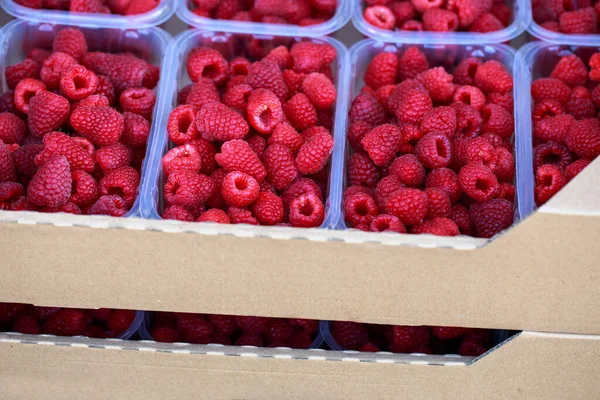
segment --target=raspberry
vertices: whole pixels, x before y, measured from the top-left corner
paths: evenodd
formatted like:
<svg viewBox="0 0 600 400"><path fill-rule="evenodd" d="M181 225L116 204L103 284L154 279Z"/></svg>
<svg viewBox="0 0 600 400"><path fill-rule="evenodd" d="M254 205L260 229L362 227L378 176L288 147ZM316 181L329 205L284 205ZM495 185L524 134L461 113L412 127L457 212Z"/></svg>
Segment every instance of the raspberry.
<svg viewBox="0 0 600 400"><path fill-rule="evenodd" d="M253 63L249 70L245 80L246 83L255 89L266 89L271 91L278 97L280 101L285 101L288 96L288 90L278 65L275 61L269 60L261 60L263 61Z"/></svg>
<svg viewBox="0 0 600 400"><path fill-rule="evenodd" d="M133 167L125 166L108 172L99 182L99 192L101 196L112 195L119 195L126 203L130 208L135 201L140 180L140 175Z"/></svg>
<svg viewBox="0 0 600 400"><path fill-rule="evenodd" d="M96 161L104 173L106 173L117 168L130 165L132 157L132 150L120 142L115 144L98 149L95 155Z"/></svg>
<svg viewBox="0 0 600 400"><path fill-rule="evenodd" d="M242 116L221 103L213 102L204 105L198 112L195 119L197 129L205 139L213 141L214 140L226 141L236 139L240 139L246 136L249 131L249 126Z"/></svg>
<svg viewBox="0 0 600 400"><path fill-rule="evenodd" d="M402 136L402 132L397 126L389 124L383 124L369 131L361 141L361 144L370 157L377 166L384 166L389 164L395 157L397 149L401 142Z"/></svg>
<svg viewBox="0 0 600 400"><path fill-rule="evenodd" d="M90 142L83 138L73 138L59 132L53 132L44 136L44 150L35 157L35 163L40 166L53 157L59 155L65 157L73 170L82 170L88 172L94 171L95 165L93 154L93 146Z"/></svg>
<svg viewBox="0 0 600 400"><path fill-rule="evenodd" d="M0 182L0 204L8 202L12 202L18 200L24 192L23 185L13 182Z"/></svg>
<svg viewBox="0 0 600 400"><path fill-rule="evenodd" d="M5 76L7 85L9 89L14 89L20 81L27 78L31 78L38 79L39 77L41 67L38 63L33 60L27 58L20 63L5 67Z"/></svg>
<svg viewBox="0 0 600 400"><path fill-rule="evenodd" d="M493 60L491 60L484 63L477 68L474 78L474 83L485 93L495 92L502 93L507 93L513 89L513 79L510 74L500 62Z"/></svg>
<svg viewBox="0 0 600 400"><path fill-rule="evenodd" d="M292 67L292 59L290 55L287 47L283 46L278 46L270 51L262 60L268 60L275 61L278 65L281 70L288 69Z"/></svg>
<svg viewBox="0 0 600 400"><path fill-rule="evenodd" d="M316 196L319 201L322 201L322 194L321 190L317 184L311 179L307 178L300 178L296 180L285 189L281 197L287 210L290 206L293 200L303 195L312 194Z"/></svg>
<svg viewBox="0 0 600 400"><path fill-rule="evenodd" d="M487 104L481 111L481 116L483 117L482 132L495 134L505 139L511 137L514 132L514 116L502 107L494 104Z"/></svg>
<svg viewBox="0 0 600 400"><path fill-rule="evenodd" d="M247 115L248 120L251 126L255 128L259 132L265 134L271 133L277 125L283 120L284 116L283 110L280 102L273 92L265 89L257 89L252 92L248 98Z"/></svg>
<svg viewBox="0 0 600 400"><path fill-rule="evenodd" d="M414 18L416 14L415 9L411 1L397 1L390 4L390 8L394 15L396 19L396 27L401 27L403 23Z"/></svg>
<svg viewBox="0 0 600 400"><path fill-rule="evenodd" d="M432 327L432 335L437 338L443 340L450 340L458 338L470 332L471 330L470 328L452 327L442 327L438 326L436 327Z"/></svg>
<svg viewBox="0 0 600 400"><path fill-rule="evenodd" d="M21 197L10 204L9 209L9 210L18 211L35 211L37 208L37 206L27 200L26 196L21 196Z"/></svg>
<svg viewBox="0 0 600 400"><path fill-rule="evenodd" d="M271 136L268 141L268 145L278 144L282 145L286 147L294 154L296 154L304 142L304 140L300 134L290 125L286 123L279 123L275 128Z"/></svg>
<svg viewBox="0 0 600 400"><path fill-rule="evenodd" d="M474 200L484 202L493 198L496 194L499 188L499 184L497 178L490 169L480 164L470 163L461 169L459 176L460 185L463 191Z"/></svg>
<svg viewBox="0 0 600 400"><path fill-rule="evenodd" d="M99 198L97 181L89 174L80 170L72 171L72 192L69 201L80 207L90 206Z"/></svg>
<svg viewBox="0 0 600 400"><path fill-rule="evenodd" d="M35 157L44 150L44 144L31 144L22 146L12 153L12 157L16 171L21 177L32 178L37 170L37 166L35 163ZM1 148L6 148L6 145L0 145ZM1 172L0 177L3 175ZM2 181L1 177L0 181Z"/></svg>
<svg viewBox="0 0 600 400"><path fill-rule="evenodd" d="M567 166L564 170L564 174L567 180L568 181L572 180L577 175L591 163L591 161L583 159L574 162Z"/></svg>
<svg viewBox="0 0 600 400"><path fill-rule="evenodd" d="M430 335L429 328L420 326L388 326L383 333L390 343L390 349L392 352L405 353L411 353L416 347L428 344L430 340Z"/></svg>
<svg viewBox="0 0 600 400"><path fill-rule="evenodd" d="M104 96L109 100L109 104L113 104L115 97L115 90L113 85L108 77L104 75L97 75L98 79L98 84L96 94L100 94Z"/></svg>
<svg viewBox="0 0 600 400"><path fill-rule="evenodd" d="M104 146L116 143L121 136L124 129L124 118L119 112L109 107L80 107L71 114L70 122L74 129L80 134L91 141L98 146Z"/></svg>
<svg viewBox="0 0 600 400"><path fill-rule="evenodd" d="M365 153L355 153L350 156L348 167L348 176L350 185L357 186L362 186L375 187L379 179L379 171L370 158Z"/></svg>
<svg viewBox="0 0 600 400"><path fill-rule="evenodd" d="M482 15L490 11L492 6L493 0L448 0L447 8L457 13L460 22L460 26L464 28L471 26Z"/></svg>
<svg viewBox="0 0 600 400"><path fill-rule="evenodd" d="M378 209L375 200L370 195L363 193L357 193L347 197L344 202L344 207L345 219L353 226L361 224L369 224L373 218L375 218L378 214Z"/></svg>
<svg viewBox="0 0 600 400"><path fill-rule="evenodd" d="M214 183L212 179L202 174L198 174L185 170L172 172L168 177L164 187L164 194L165 198L169 204L178 205L186 207L195 207L207 201L214 191Z"/></svg>
<svg viewBox="0 0 600 400"><path fill-rule="evenodd" d="M260 189L258 182L252 177L244 173L235 171L227 174L223 180L221 188L223 198L226 204L237 207L245 207L251 204L257 199Z"/></svg>
<svg viewBox="0 0 600 400"><path fill-rule="evenodd" d="M384 52L374 56L367 69L364 76L365 85L366 84L375 89L379 88L386 85L394 85L396 82L398 74L399 61L396 53Z"/></svg>
<svg viewBox="0 0 600 400"><path fill-rule="evenodd" d="M98 77L92 72L80 65L76 65L62 74L60 80L60 87L63 93L71 100L81 100L95 93L98 87Z"/></svg>
<svg viewBox="0 0 600 400"><path fill-rule="evenodd" d="M475 76L478 69L483 63L481 59L474 57L467 57L462 61L458 64L454 71L454 82L459 85L473 85L475 82Z"/></svg>
<svg viewBox="0 0 600 400"><path fill-rule="evenodd" d="M432 99L430 98L428 94L420 90L414 89L405 92L402 96L398 106L395 110L395 114L400 122L414 124L420 124L427 112L433 109ZM376 123L374 120L370 122Z"/></svg>
<svg viewBox="0 0 600 400"><path fill-rule="evenodd" d="M461 86L454 92L453 99L454 102L461 102L467 105L471 106L477 110L481 111L482 107L484 107L486 103L486 97L481 90L476 87L472 86Z"/></svg>
<svg viewBox="0 0 600 400"><path fill-rule="evenodd" d="M470 338L466 338L459 344L458 354L465 356L469 356L478 357L488 351L487 347L478 341Z"/></svg>
<svg viewBox="0 0 600 400"><path fill-rule="evenodd" d="M433 109L426 113L423 118L420 127L422 133L425 134L436 132L442 133L450 138L454 135L457 126L456 111L450 107L442 106Z"/></svg>
<svg viewBox="0 0 600 400"><path fill-rule="evenodd" d="M588 64L589 65L591 69L589 73L589 76L591 80L596 82L600 80L600 53L596 53L591 56L589 61Z"/></svg>
<svg viewBox="0 0 600 400"><path fill-rule="evenodd" d="M406 50L399 59L399 66L398 71L400 80L414 79L421 73L427 70L429 66L426 56L417 46L410 46Z"/></svg>
<svg viewBox="0 0 600 400"><path fill-rule="evenodd" d="M110 10L104 5L101 0L71 0L70 7L70 12L90 13L94 13L109 14Z"/></svg>
<svg viewBox="0 0 600 400"><path fill-rule="evenodd" d="M451 218L458 227L461 233L467 235L472 235L472 227L470 218L468 210L463 205L459 204L452 205L451 214Z"/></svg>
<svg viewBox="0 0 600 400"><path fill-rule="evenodd" d="M290 69L287 69L282 72L282 76L285 83L289 90L289 94L292 96L300 92L302 87L302 83L307 75L302 73L298 73Z"/></svg>
<svg viewBox="0 0 600 400"><path fill-rule="evenodd" d="M95 94L89 96L82 100L78 102L73 103L71 107L71 112L75 111L77 108L84 107L94 107L109 106L110 104L109 100L103 95Z"/></svg>
<svg viewBox="0 0 600 400"><path fill-rule="evenodd" d="M276 190L284 190L291 182L295 180L298 175L298 170L294 162L294 156L288 148L282 145L276 144L268 147L265 152L263 160L265 168L267 172L267 178L274 186Z"/></svg>
<svg viewBox="0 0 600 400"><path fill-rule="evenodd" d="M437 102L444 102L450 100L454 92L453 76L447 73L443 67L436 67L427 70L419 74L415 79L424 86L429 93L432 101Z"/></svg>
<svg viewBox="0 0 600 400"><path fill-rule="evenodd" d="M593 118L591 119L584 119L573 123L569 129L565 141L569 149L579 157L592 160L600 154L600 120Z"/></svg>
<svg viewBox="0 0 600 400"><path fill-rule="evenodd" d="M313 193L306 193L308 194L303 194L293 199L290 205L290 211L289 220L291 225L295 227L318 227L323 223L325 212L325 208L321 200L317 194Z"/></svg>
<svg viewBox="0 0 600 400"><path fill-rule="evenodd" d="M323 169L329 158L334 146L334 140L332 136L325 132L321 132L306 140L298 152L296 159L296 165L299 171L304 174L313 174Z"/></svg>
<svg viewBox="0 0 600 400"><path fill-rule="evenodd" d="M242 140L231 140L223 144L221 148L221 153L215 155L215 158L218 164L227 170L244 172L250 175L260 182L266 177L266 171L259 159L257 155L253 152L248 143Z"/></svg>
<svg viewBox="0 0 600 400"><path fill-rule="evenodd" d="M210 222L222 224L230 224L231 222L230 218L225 212L219 209L210 209L205 212L198 218L197 222Z"/></svg>
<svg viewBox="0 0 600 400"><path fill-rule="evenodd" d="M470 32L486 33L491 32L498 31L504 29L504 25L494 14L490 13L485 13L478 19L473 23L469 29Z"/></svg>
<svg viewBox="0 0 600 400"><path fill-rule="evenodd" d="M50 132L56 130L62 126L69 116L70 110L70 106L68 100L63 97L50 92L41 92L29 100L28 124L31 134L38 137L41 137Z"/></svg>
<svg viewBox="0 0 600 400"><path fill-rule="evenodd" d="M425 180L425 169L423 165L415 155L408 154L397 158L390 167L390 175L394 175L398 179L400 183L410 187L418 187L422 186Z"/></svg>
<svg viewBox="0 0 600 400"><path fill-rule="evenodd" d="M302 84L302 89L314 106L319 109L329 109L335 102L337 96L335 87L329 79L324 75L320 73L311 73L307 75Z"/></svg>
<svg viewBox="0 0 600 400"><path fill-rule="evenodd" d="M125 90L132 87L142 87L144 81L151 72L146 62L134 56L127 54L114 54L95 52L89 52L81 59L81 64L99 76L104 75L109 79L118 94Z"/></svg>
<svg viewBox="0 0 600 400"><path fill-rule="evenodd" d="M514 185L511 184L506 182L501 182L499 188L496 198L505 199L509 201L514 202L516 189L515 189Z"/></svg>
<svg viewBox="0 0 600 400"><path fill-rule="evenodd" d="M370 231L377 232L389 232L406 233L406 229L400 220L396 217L391 215L385 214L380 214L372 220L369 226Z"/></svg>
<svg viewBox="0 0 600 400"><path fill-rule="evenodd" d="M27 309L25 304L13 303L0 303L0 323L9 323L18 318L26 314Z"/></svg>
<svg viewBox="0 0 600 400"><path fill-rule="evenodd" d="M8 112L0 113L0 140L8 145L13 144L18 144L22 143L27 133L27 126L20 118L13 114Z"/></svg>
<svg viewBox="0 0 600 400"><path fill-rule="evenodd" d="M53 156L46 163L39 168L29 184L27 191L28 200L39 206L56 207L63 205L68 201L71 194L72 183L68 160L63 156Z"/></svg>
<svg viewBox="0 0 600 400"><path fill-rule="evenodd" d="M156 101L156 97L152 90L145 88L131 88L122 92L120 96L120 104L124 112L129 112L141 115L150 121L154 107Z"/></svg>
<svg viewBox="0 0 600 400"><path fill-rule="evenodd" d="M590 99L591 101L592 97L591 92L587 87L579 85L580 86L574 86L572 89L572 99Z"/></svg>
<svg viewBox="0 0 600 400"><path fill-rule="evenodd" d="M184 207L178 206L173 205L166 208L163 212L161 216L163 219L170 220L175 220L191 222L195 220L194 216Z"/></svg>
<svg viewBox="0 0 600 400"><path fill-rule="evenodd" d="M199 173L201 168L201 157L196 147L191 144L186 144L169 150L162 158L163 173L167 178L173 171L189 171L195 173Z"/></svg>
<svg viewBox="0 0 600 400"><path fill-rule="evenodd" d="M427 213L428 201L427 195L421 190L409 188L401 188L389 196L386 206L387 211L392 215L396 216L404 225L415 225L420 223L425 217Z"/></svg>
<svg viewBox="0 0 600 400"><path fill-rule="evenodd" d="M366 122L362 121L358 121L353 123L349 126L347 135L349 143L354 151L360 151L364 150L362 146L361 141L368 132L372 130L372 126Z"/></svg>
<svg viewBox="0 0 600 400"><path fill-rule="evenodd" d="M177 321L177 328L181 334L182 337L185 342L197 344L206 344L210 341L210 337L213 333L213 329L212 325L202 317L194 314L180 314L180 315Z"/></svg>
<svg viewBox="0 0 600 400"><path fill-rule="evenodd" d="M373 95L366 93L359 95L353 100L349 115L349 119L351 123L361 121L374 125L379 125L385 122L387 118L385 110L379 103Z"/></svg>
<svg viewBox="0 0 600 400"><path fill-rule="evenodd" d="M405 124L403 127L403 135L402 142L398 150L400 153L407 154L411 154L415 151L414 147L422 137L423 133L417 125Z"/></svg>
<svg viewBox="0 0 600 400"><path fill-rule="evenodd" d="M447 168L441 168L432 171L426 176L425 186L428 188L439 188L447 192L450 198L453 203L457 201L462 194L462 190L457 174L453 171Z"/></svg>
<svg viewBox="0 0 600 400"><path fill-rule="evenodd" d="M442 133L437 133L433 132L426 135L420 139L415 148L415 153L421 162L426 168L433 169L445 167L449 165L452 158L452 146L449 138Z"/></svg>
<svg viewBox="0 0 600 400"><path fill-rule="evenodd" d="M197 110L195 106L187 105L180 105L173 110L168 117L167 130L170 140L176 144L183 144L197 138L200 134L200 132L196 126L196 118Z"/></svg>
<svg viewBox="0 0 600 400"><path fill-rule="evenodd" d="M228 66L227 62L219 52L213 49L202 47L193 49L189 53L187 61L187 71L192 82L197 82L202 78L210 79L212 81L217 85L223 84L227 78L228 72Z"/></svg>
<svg viewBox="0 0 600 400"><path fill-rule="evenodd" d="M136 312L132 310L113 310L110 314L106 323L108 329L116 334L120 334L129 328L133 322L135 318Z"/></svg>
<svg viewBox="0 0 600 400"><path fill-rule="evenodd" d="M597 114L593 102L589 99L572 99L567 102L564 106L565 112L571 115L578 120L589 118L595 118Z"/></svg>
<svg viewBox="0 0 600 400"><path fill-rule="evenodd" d="M569 34L588 34L597 32L597 25L598 17L593 7L587 7L582 9L574 11L566 12L560 15L559 22L561 32Z"/></svg>
<svg viewBox="0 0 600 400"><path fill-rule="evenodd" d="M290 53L293 59L293 69L297 72L308 73L321 71L325 67L329 66L336 58L336 50L330 45L326 43L321 44L312 42L305 41L296 43L291 47Z"/></svg>
<svg viewBox="0 0 600 400"><path fill-rule="evenodd" d="M315 108L306 95L302 93L298 93L283 105L283 109L287 118L294 127L300 131L315 125L317 121L317 113Z"/></svg>
<svg viewBox="0 0 600 400"><path fill-rule="evenodd" d="M257 219L253 216L251 211L243 208L229 207L228 210L228 215L230 219L232 224L243 224L258 225L259 223Z"/></svg>
<svg viewBox="0 0 600 400"><path fill-rule="evenodd" d="M86 316L83 310L69 309L62 309L49 317L42 326L43 333L61 336L80 336L84 335L87 327Z"/></svg>
<svg viewBox="0 0 600 400"><path fill-rule="evenodd" d="M478 135L482 127L483 119L480 112L470 106L460 103L454 103L451 107L456 111L457 117L457 136L463 138L472 138Z"/></svg>
<svg viewBox="0 0 600 400"><path fill-rule="evenodd" d="M227 89L223 96L222 100L224 104L231 108L236 109L242 111L242 112L246 110L248 102L248 99L254 88L246 84L240 84ZM219 97L217 91L216 100L211 101L218 101Z"/></svg>
<svg viewBox="0 0 600 400"><path fill-rule="evenodd" d="M265 344L264 343L262 339L259 335L255 334L243 333L243 334L239 336L235 343L236 346L248 346L261 347Z"/></svg>
<svg viewBox="0 0 600 400"><path fill-rule="evenodd" d="M444 190L436 188L426 188L425 192L428 198L428 205L427 218L430 219L441 217L444 218L449 218L451 215L451 203L450 199L448 195Z"/></svg>
<svg viewBox="0 0 600 400"><path fill-rule="evenodd" d="M106 215L116 217L121 217L126 214L128 210L126 202L118 195L109 195L105 196L102 196L89 208L88 213L90 215Z"/></svg>
<svg viewBox="0 0 600 400"><path fill-rule="evenodd" d="M551 118L564 113L563 105L557 100L549 99L547 100L543 100L535 103L532 112L532 117L534 122L540 121L549 118Z"/></svg>
<svg viewBox="0 0 600 400"><path fill-rule="evenodd" d="M444 32L455 31L459 28L459 20L457 14L451 11L437 8L426 10L422 17L424 31Z"/></svg>
<svg viewBox="0 0 600 400"><path fill-rule="evenodd" d="M411 0L411 1L413 5L417 12L424 13L429 10L441 8L444 4L444 0Z"/></svg>
<svg viewBox="0 0 600 400"><path fill-rule="evenodd" d="M347 322L335 321L331 323L331 332L333 337L342 348L348 350L357 350L366 343L368 342L369 338L367 328L362 324L351 322Z"/></svg>
<svg viewBox="0 0 600 400"><path fill-rule="evenodd" d="M382 5L377 5L375 6L367 7L364 11L363 17L369 24L381 29L388 30L393 30L396 24L396 19L390 8Z"/></svg>
<svg viewBox="0 0 600 400"><path fill-rule="evenodd" d="M12 327L12 331L27 334L39 335L41 333L41 329L38 322L34 317L28 316L21 316L15 320Z"/></svg>
<svg viewBox="0 0 600 400"><path fill-rule="evenodd" d="M294 331L293 327L286 320L280 319L271 319L268 325L267 330L265 334L268 342L284 342L293 335Z"/></svg>
<svg viewBox="0 0 600 400"><path fill-rule="evenodd" d="M510 201L503 199L492 199L485 202L475 203L471 206L469 212L475 233L476 237L490 238L511 226L514 218L513 205Z"/></svg>
<svg viewBox="0 0 600 400"><path fill-rule="evenodd" d="M494 92L487 94L486 99L488 103L496 104L504 108L512 114L514 110L514 100L512 96L508 93L495 93Z"/></svg>
<svg viewBox="0 0 600 400"><path fill-rule="evenodd" d="M550 76L551 78L560 80L570 86L585 85L587 81L588 72L586 67L582 60L577 55L569 55L561 58L554 68Z"/></svg>
<svg viewBox="0 0 600 400"><path fill-rule="evenodd" d="M541 166L547 164L555 165L562 170L573 161L572 159L572 155L566 147L558 143L551 141L550 141L537 145L534 149L534 167L536 170Z"/></svg>
<svg viewBox="0 0 600 400"><path fill-rule="evenodd" d="M213 102L219 102L220 100L219 92L213 81L205 78L201 78L191 86L188 94L185 99L183 103L194 106L201 109L205 104ZM242 108L245 110L245 107Z"/></svg>
<svg viewBox="0 0 600 400"><path fill-rule="evenodd" d="M388 175L380 180L377 185L375 192L375 198L377 206L380 210L384 210L389 196L390 194L405 186L393 175Z"/></svg>
<svg viewBox="0 0 600 400"><path fill-rule="evenodd" d="M88 50L87 42L82 32L76 28L65 28L58 32L53 42L53 52L61 52L69 55L77 59L81 58Z"/></svg>
<svg viewBox="0 0 600 400"><path fill-rule="evenodd" d="M492 171L500 181L512 181L515 176L515 161L512 153L505 148L501 147L496 150L496 155L497 159L495 163L490 167Z"/></svg>
<svg viewBox="0 0 600 400"><path fill-rule="evenodd" d="M145 118L140 115L127 112L123 112L124 122L124 128L121 140L125 145L131 148L140 148L146 145L150 134L150 123Z"/></svg>
<svg viewBox="0 0 600 400"><path fill-rule="evenodd" d="M430 234L438 236L456 236L461 235L458 226L451 219L445 218L433 218L413 227L410 233L417 234Z"/></svg>
<svg viewBox="0 0 600 400"><path fill-rule="evenodd" d="M144 0L140 1L131 1L128 6L123 15L134 15L146 13L152 10L158 6L160 0Z"/></svg>
<svg viewBox="0 0 600 400"><path fill-rule="evenodd" d="M30 99L38 93L42 92L46 90L46 86L40 81L36 79L30 78L25 78L18 83L15 89L14 94L14 104L17 110L27 114L29 110L29 104Z"/></svg>
<svg viewBox="0 0 600 400"><path fill-rule="evenodd" d="M571 97L571 89L563 82L557 79L549 78L541 78L533 81L531 88L531 94L534 100L537 102L550 99L558 100L562 104L567 103Z"/></svg>

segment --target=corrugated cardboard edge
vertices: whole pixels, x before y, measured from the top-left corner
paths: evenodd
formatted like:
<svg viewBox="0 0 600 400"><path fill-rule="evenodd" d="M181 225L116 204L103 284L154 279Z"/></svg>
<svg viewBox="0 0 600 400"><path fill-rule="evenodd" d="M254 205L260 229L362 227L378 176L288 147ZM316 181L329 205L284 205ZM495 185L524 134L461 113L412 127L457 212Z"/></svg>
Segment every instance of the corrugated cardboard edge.
<svg viewBox="0 0 600 400"><path fill-rule="evenodd" d="M138 349L123 350L125 343L96 346L97 341L86 339L87 343L80 343L81 339L60 339L70 343L56 345L57 338L38 338L33 345L5 335L0 336L0 397L10 399L87 399L124 398L145 400L171 398L250 399L365 398L392 399L405 398L430 399L521 398L534 399L595 398L600 388L597 365L600 355L600 337L593 336L523 332L474 362L441 363L454 368L440 368L438 363L388 362L361 362L363 355L353 355L337 359L339 352L233 348L212 351L210 346L193 346L180 352L175 345L130 344ZM376 354L364 356L376 359L382 356ZM140 351L141 346L152 350ZM387 354L380 360L391 359ZM166 351L157 350L165 346Z"/></svg>

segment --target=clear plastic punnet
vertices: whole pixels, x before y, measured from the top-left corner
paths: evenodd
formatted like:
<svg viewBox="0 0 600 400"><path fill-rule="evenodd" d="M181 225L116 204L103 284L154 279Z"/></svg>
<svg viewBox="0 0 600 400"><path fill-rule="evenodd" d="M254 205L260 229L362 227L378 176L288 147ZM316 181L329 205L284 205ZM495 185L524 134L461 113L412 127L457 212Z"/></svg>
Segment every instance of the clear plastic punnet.
<svg viewBox="0 0 600 400"><path fill-rule="evenodd" d="M96 28L103 28L135 29L146 28L160 25L169 19L175 13L175 0L161 0L159 5L151 11L141 14L128 16L113 14L104 14L72 12L60 10L40 9L35 9L17 4L14 0L0 0L0 5L5 11L13 16L24 20L40 22L50 22L56 24Z"/></svg>
<svg viewBox="0 0 600 400"><path fill-rule="evenodd" d="M176 0L177 4L176 11L179 18L188 24L194 27L206 30L228 32L280 36L290 36L317 37L327 35L336 31L343 27L350 19L352 11L352 3L356 0L338 0L338 5L334 16L330 19L320 24L309 26L302 26L287 24L278 24L224 20L218 20L200 16L192 12L189 6L190 0Z"/></svg>
<svg viewBox="0 0 600 400"><path fill-rule="evenodd" d="M443 43L470 44L503 43L511 40L523 33L531 21L530 0L506 0L506 4L510 6L513 12L511 23L505 29L487 33L461 32L444 32L389 30L378 28L368 23L363 16L364 10L364 0L353 0L354 7L352 11L352 21L355 26L360 32L369 37L382 42L398 43L439 44Z"/></svg>
<svg viewBox="0 0 600 400"><path fill-rule="evenodd" d="M193 49L200 46L218 49L228 60L241 55L252 40L257 39L265 47L275 47L301 41L310 41L329 44L335 48L337 57L332 66L337 92L337 99L334 111L332 133L334 137L334 148L331 156L328 191L324 192L325 204L325 218L321 228L334 228L339 219L342 185L343 163L343 154L348 107L348 57L346 47L337 40L328 37L318 38L275 36L242 35L198 30L189 30L177 36L170 47L165 59L164 72L160 90L162 96L157 105L160 110L155 116L155 128L151 140L151 155L147 173L142 177L143 199L141 206L141 216L145 218L159 219L164 206L163 191L162 156L170 149L166 126L169 114L177 105L178 91L192 82L185 69L188 54Z"/></svg>
<svg viewBox="0 0 600 400"><path fill-rule="evenodd" d="M525 113L519 105L520 98L529 96L529 89L524 90L518 83L518 77L521 67L521 62L515 50L506 45L500 44L466 45L460 44L415 44L425 54L430 62L430 67L441 66L450 67L467 57L478 57L485 61L495 60L501 63L513 77L514 83L513 92L514 104L515 132L513 137L516 177L513 183L516 190L514 203L515 207L515 222L530 214L532 208L531 197L520 198L519 196L525 189L521 186L528 183L524 178L531 174L531 165L527 161L531 154L531 145L527 138L530 134L526 131L525 120ZM350 50L350 85L348 102L352 102L364 86L363 78L369 64L375 55L384 52L400 53L412 44L386 44L370 39L366 39L354 45ZM345 156L342 194L347 186L347 163L352 150L346 141L344 145L343 153ZM341 209L338 229L348 229L345 220L344 211Z"/></svg>
<svg viewBox="0 0 600 400"><path fill-rule="evenodd" d="M126 30L107 28L90 28L82 27L81 29L87 41L90 51L122 52L131 51L144 58L148 62L161 67L161 78L156 89L157 103L154 108L153 121L146 156L142 165L141 174L143 183L150 161L149 153L150 143L157 132L155 126L158 121L161 82L164 75L163 71L167 62L166 54L168 46L172 39L170 35L161 29L155 28L136 30ZM14 20L2 28L1 34L0 64L1 84L0 93L6 92L8 88L6 83L5 74L6 67L23 61L30 50L34 48L40 48L51 49L54 38L59 31L67 26L47 23ZM143 190L141 182L136 200L131 210L123 217L138 216L140 203Z"/></svg>
<svg viewBox="0 0 600 400"><path fill-rule="evenodd" d="M530 4L527 8L527 12L530 14L528 18L530 22L527 28L528 32L537 38L550 43L567 45L590 46L598 45L600 42L600 33L594 34L569 34L557 32L554 32L543 27L532 18L532 8ZM577 7L577 3L576 1L572 3ZM530 3L531 3L531 0L526 0Z"/></svg>

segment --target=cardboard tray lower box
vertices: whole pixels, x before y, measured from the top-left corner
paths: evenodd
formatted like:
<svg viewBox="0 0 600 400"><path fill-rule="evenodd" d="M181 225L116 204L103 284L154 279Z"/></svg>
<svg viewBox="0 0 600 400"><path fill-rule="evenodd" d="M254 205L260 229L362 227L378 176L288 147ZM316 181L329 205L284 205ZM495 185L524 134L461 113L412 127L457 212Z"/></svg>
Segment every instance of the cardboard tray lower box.
<svg viewBox="0 0 600 400"><path fill-rule="evenodd" d="M541 399L595 399L600 389L598 377L598 362L600 358L600 336L522 332L477 359L471 357L380 354L367 353L212 346L162 344L151 342L120 341L0 334L0 397L4 399L137 399L141 400L183 398L240 399L363 399L367 398L388 399L410 398L419 399L463 399L506 398Z"/></svg>

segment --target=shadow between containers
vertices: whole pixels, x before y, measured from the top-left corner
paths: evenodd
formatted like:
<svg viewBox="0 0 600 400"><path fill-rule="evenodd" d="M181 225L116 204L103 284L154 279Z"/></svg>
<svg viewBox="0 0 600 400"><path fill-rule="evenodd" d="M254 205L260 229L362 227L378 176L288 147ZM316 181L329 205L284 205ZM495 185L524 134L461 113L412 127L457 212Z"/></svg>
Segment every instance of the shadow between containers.
<svg viewBox="0 0 600 400"><path fill-rule="evenodd" d="M153 27L161 24L168 20L175 12L175 0L161 0L160 4L154 9L140 15L127 16L110 14L79 13L60 10L34 9L17 4L14 0L0 0L0 6L9 14L17 18L29 21L94 28L140 29Z"/></svg>
<svg viewBox="0 0 600 400"><path fill-rule="evenodd" d="M150 158L151 143L157 131L156 127L158 120L160 103L162 95L161 88L161 81L165 78L167 49L173 38L168 33L159 28L152 28L137 30L127 30L115 28L97 27L99 28L80 27L89 43L91 48L113 52L125 49L130 50L134 49L143 50L147 53L153 55L153 64L161 66L161 72L159 83L155 89L157 100L154 108L151 128L144 160L141 167L141 177L137 197L131 210L122 217L135 217L140 216L139 208L142 202L144 176L148 173ZM22 61L27 46L32 48L38 46L46 47L51 46L55 34L62 29L69 26L59 24L19 20L15 20L4 26L0 32L1 41L0 52L1 94L8 90L4 72L7 65ZM16 48L12 41L21 40Z"/></svg>
<svg viewBox="0 0 600 400"><path fill-rule="evenodd" d="M157 104L158 110L155 116L156 120L151 137L150 148L150 157L151 161L148 165L147 172L142 178L142 186L140 210L140 217L154 219L161 219L158 208L162 195L161 179L162 171L162 156L168 150L169 142L166 128L169 114L177 105L177 98L180 74L188 54L191 49L200 45L203 40L226 41L233 35L238 34L230 32L222 33L200 30L189 30L178 35L168 48L163 66L165 74L160 85L161 99ZM326 216L321 228L332 229L337 225L341 209L342 181L344 166L344 160L343 156L348 109L348 85L348 51L342 43L330 37L314 38L304 36L296 37L283 36L284 40L308 40L320 43L327 43L335 47L337 55L335 75L336 79L337 96L332 133L334 137L334 147L331 158L331 168L329 180L329 193L326 203ZM275 40L279 35L266 36L260 35L253 35L262 40Z"/></svg>

